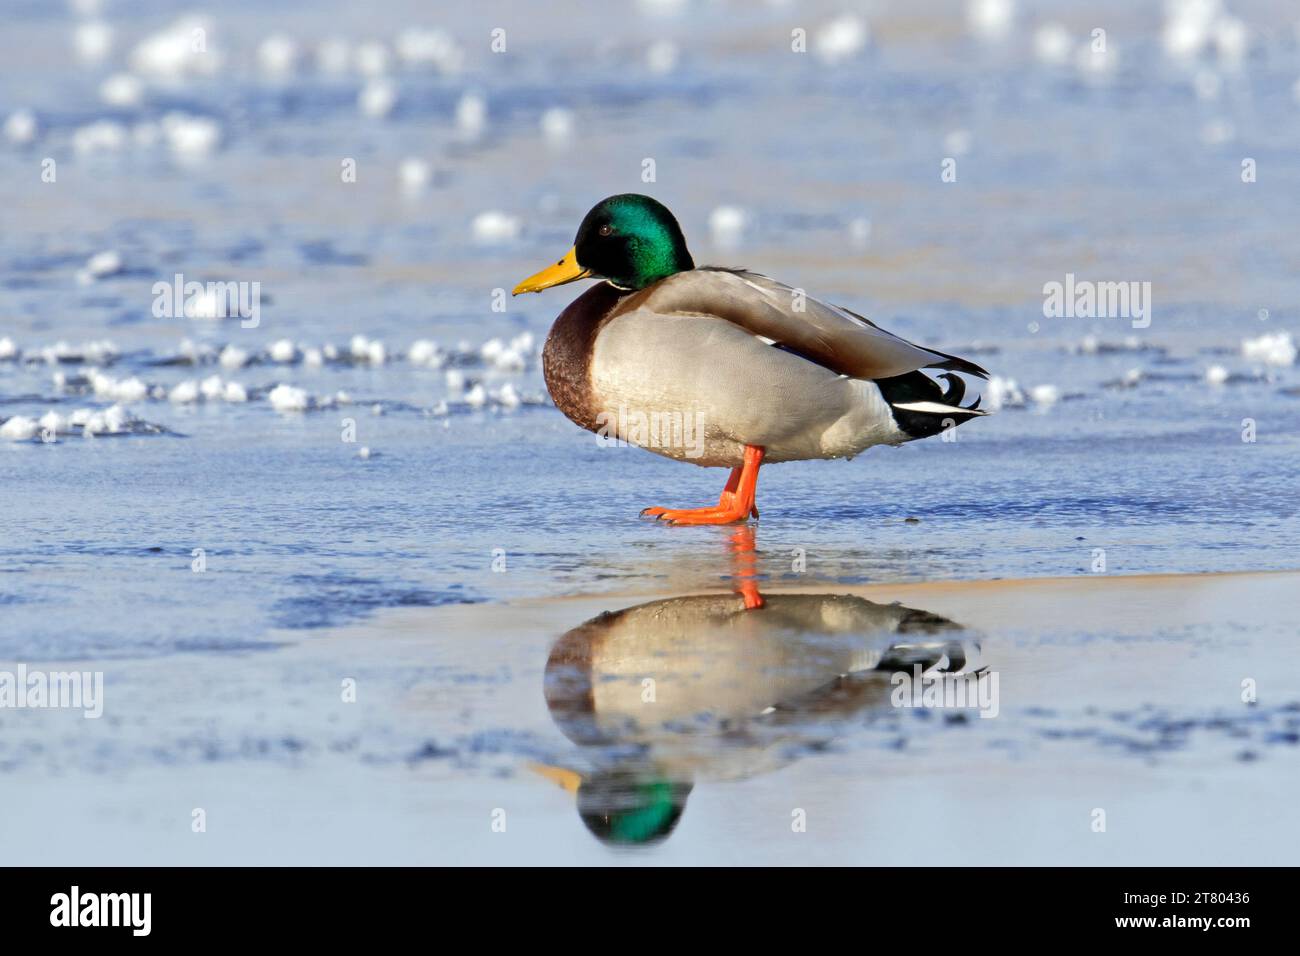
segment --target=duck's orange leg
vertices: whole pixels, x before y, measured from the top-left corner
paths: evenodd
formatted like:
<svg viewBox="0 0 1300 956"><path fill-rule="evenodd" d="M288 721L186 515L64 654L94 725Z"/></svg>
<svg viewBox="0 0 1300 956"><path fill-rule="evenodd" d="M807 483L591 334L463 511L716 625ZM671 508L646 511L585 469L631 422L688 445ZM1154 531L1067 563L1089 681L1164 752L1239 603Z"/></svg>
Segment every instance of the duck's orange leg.
<svg viewBox="0 0 1300 956"><path fill-rule="evenodd" d="M730 507L740 481L742 470L741 465L731 469L728 481L721 494L717 505L694 509L672 509L660 507L651 507L644 509L640 512L640 516L659 517L670 515L701 514L708 512L715 512Z"/></svg>
<svg viewBox="0 0 1300 956"><path fill-rule="evenodd" d="M728 524L744 520L752 514L757 519L758 513L755 503L755 495L758 473L765 451L758 446L746 446L741 467L734 468L716 506L696 509L679 509L647 508L640 514L655 517L675 525L717 525Z"/></svg>

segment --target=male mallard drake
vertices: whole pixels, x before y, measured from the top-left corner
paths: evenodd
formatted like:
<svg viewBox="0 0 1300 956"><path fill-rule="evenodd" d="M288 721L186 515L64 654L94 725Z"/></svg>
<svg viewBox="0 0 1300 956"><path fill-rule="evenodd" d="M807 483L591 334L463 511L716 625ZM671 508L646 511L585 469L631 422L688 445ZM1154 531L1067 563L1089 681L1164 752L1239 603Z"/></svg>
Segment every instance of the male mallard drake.
<svg viewBox="0 0 1300 956"><path fill-rule="evenodd" d="M988 378L988 373L973 362L903 340L853 312L819 301L763 275L738 269L695 266L677 220L664 205L644 195L624 194L602 200L582 220L573 248L558 262L518 284L515 296L590 277L604 280L571 303L553 324L543 350L543 373L554 403L574 422L605 437L633 443L674 459L733 469L716 507L692 509L649 508L642 512L676 524L726 524L758 515L754 502L759 466L765 461L850 458L869 447L927 437L981 414L977 402L961 407L965 384L953 371ZM943 369L946 388L921 369Z"/></svg>

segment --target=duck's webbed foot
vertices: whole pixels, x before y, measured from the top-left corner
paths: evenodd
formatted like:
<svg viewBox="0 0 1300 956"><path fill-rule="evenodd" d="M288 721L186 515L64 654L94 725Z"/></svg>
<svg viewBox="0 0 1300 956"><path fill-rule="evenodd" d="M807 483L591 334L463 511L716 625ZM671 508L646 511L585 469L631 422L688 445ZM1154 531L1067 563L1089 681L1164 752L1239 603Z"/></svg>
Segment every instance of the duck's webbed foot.
<svg viewBox="0 0 1300 956"><path fill-rule="evenodd" d="M733 469L716 506L692 509L674 509L655 507L644 509L640 515L654 517L673 525L723 525L745 520L751 516L758 519L758 512L755 503L757 477L764 453L762 447L746 446L742 465Z"/></svg>

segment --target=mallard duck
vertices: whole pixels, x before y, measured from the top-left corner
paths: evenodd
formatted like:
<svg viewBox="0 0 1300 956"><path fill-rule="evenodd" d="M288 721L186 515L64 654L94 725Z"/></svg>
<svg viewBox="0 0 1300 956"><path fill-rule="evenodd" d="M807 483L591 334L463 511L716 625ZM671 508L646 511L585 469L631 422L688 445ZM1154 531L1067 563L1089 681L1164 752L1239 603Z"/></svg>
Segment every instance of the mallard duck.
<svg viewBox="0 0 1300 956"><path fill-rule="evenodd" d="M754 494L762 463L852 457L872 446L926 438L982 414L977 401L962 407L965 384L955 371L987 379L989 373L971 361L906 341L853 312L817 300L764 275L739 269L695 265L675 216L661 203L643 194L621 194L600 201L582 220L573 247L557 262L516 285L515 296L587 278L603 280L573 301L554 322L543 350L543 372L551 397L569 419L607 440L637 444L659 454L708 467L729 467L731 473L716 506L690 509L651 507L641 513L675 524L727 524L758 516ZM943 370L937 380L921 370Z"/></svg>

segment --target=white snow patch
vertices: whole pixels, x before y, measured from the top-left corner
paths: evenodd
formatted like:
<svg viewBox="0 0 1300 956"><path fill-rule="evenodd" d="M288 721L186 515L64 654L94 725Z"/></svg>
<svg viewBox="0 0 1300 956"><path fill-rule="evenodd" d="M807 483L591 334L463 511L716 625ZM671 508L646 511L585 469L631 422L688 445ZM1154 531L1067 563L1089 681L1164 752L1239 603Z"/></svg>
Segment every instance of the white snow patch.
<svg viewBox="0 0 1300 956"><path fill-rule="evenodd" d="M268 399L274 409L278 411L306 411L310 405L310 400L306 390L285 384L279 384L268 394Z"/></svg>
<svg viewBox="0 0 1300 956"><path fill-rule="evenodd" d="M162 118L162 129L170 149L180 158L197 158L205 156L211 152L219 145L222 133L220 125L214 119L177 112L172 112Z"/></svg>
<svg viewBox="0 0 1300 956"><path fill-rule="evenodd" d="M248 351L232 344L224 347L220 354L219 361L222 366L228 368L241 368L248 364L251 357Z"/></svg>
<svg viewBox="0 0 1300 956"><path fill-rule="evenodd" d="M54 410L50 410L41 417L38 423L42 431L52 435L56 435L69 432L70 423L67 417Z"/></svg>
<svg viewBox="0 0 1300 956"><path fill-rule="evenodd" d="M114 152L122 149L127 144L128 134L126 127L120 123L108 120L100 120L77 128L73 134L73 142L74 150L79 153Z"/></svg>
<svg viewBox="0 0 1300 956"><path fill-rule="evenodd" d="M376 77L368 81L358 94L358 107L364 116L375 118L384 118L390 114L397 102L397 89L395 84L386 78Z"/></svg>
<svg viewBox="0 0 1300 956"><path fill-rule="evenodd" d="M366 335L357 334L352 337L349 346L349 351L354 360L368 362L375 365L383 365L387 359L386 347L382 341L369 339Z"/></svg>
<svg viewBox="0 0 1300 956"><path fill-rule="evenodd" d="M4 130L5 136L12 142L19 145L24 145L32 142L36 137L39 131L38 123L33 112L27 109L19 109L10 114L5 123Z"/></svg>
<svg viewBox="0 0 1300 956"><path fill-rule="evenodd" d="M298 44L292 37L281 33L275 33L264 38L258 47L257 56L259 65L263 73L272 77L285 77L295 72L300 55Z"/></svg>
<svg viewBox="0 0 1300 956"><path fill-rule="evenodd" d="M477 242L485 244L501 244L513 241L519 237L521 230L521 224L518 218L503 212L493 210L480 213L474 219L471 226L473 237Z"/></svg>
<svg viewBox="0 0 1300 956"><path fill-rule="evenodd" d="M111 51L113 42L113 29L107 24L98 20L91 20L79 24L74 31L74 46L78 57L82 62L93 65L102 62Z"/></svg>
<svg viewBox="0 0 1300 956"><path fill-rule="evenodd" d="M477 139L485 132L488 118L488 108L486 99L480 94L472 92L463 94L456 107L456 125L462 136L469 139Z"/></svg>
<svg viewBox="0 0 1300 956"><path fill-rule="evenodd" d="M213 45L214 36L211 21L201 17L186 17L147 37L135 46L130 56L131 68L136 72L169 81L177 81L191 76L214 75L222 66L222 55Z"/></svg>
<svg viewBox="0 0 1300 956"><path fill-rule="evenodd" d="M1206 370L1205 375L1205 380L1208 384L1217 386L1225 383L1229 377L1227 369L1220 365L1213 365Z"/></svg>
<svg viewBox="0 0 1300 956"><path fill-rule="evenodd" d="M708 225L714 244L723 247L735 247L741 243L750 220L749 214L740 207L723 205L713 209L709 216Z"/></svg>
<svg viewBox="0 0 1300 956"><path fill-rule="evenodd" d="M428 366L434 368L441 367L445 359L436 343L430 340L421 339L413 343L408 351L408 359L412 364Z"/></svg>
<svg viewBox="0 0 1300 956"><path fill-rule="evenodd" d="M168 400L175 404L189 404L197 402L200 396L199 384L194 380L185 380L174 386L168 394Z"/></svg>
<svg viewBox="0 0 1300 956"><path fill-rule="evenodd" d="M118 274L124 270L122 256L114 250L105 250L90 257L83 268L77 275L78 281L85 284Z"/></svg>
<svg viewBox="0 0 1300 956"><path fill-rule="evenodd" d="M215 401L221 398L224 392L224 384L220 376L215 374L203 380L200 384L200 390L205 399L211 401Z"/></svg>
<svg viewBox="0 0 1300 956"><path fill-rule="evenodd" d="M1288 331L1262 335L1256 338L1243 340L1241 344L1242 356L1249 360L1259 362L1269 366L1284 367L1294 364L1297 354L1297 347Z"/></svg>
<svg viewBox="0 0 1300 956"><path fill-rule="evenodd" d="M967 7L967 21L972 32L985 39L993 40L1003 38L1011 29L1015 16L1015 0L969 0Z"/></svg>
<svg viewBox="0 0 1300 956"><path fill-rule="evenodd" d="M867 20L853 14L845 14L821 26L813 36L813 51L824 63L833 64L852 57L865 47L869 39L870 32Z"/></svg>
<svg viewBox="0 0 1300 956"><path fill-rule="evenodd" d="M1020 407L1026 404L1026 397L1015 380L998 376L994 376L989 380L987 394L987 406L990 411L996 411L1005 407Z"/></svg>
<svg viewBox="0 0 1300 956"><path fill-rule="evenodd" d="M142 100L145 87L139 78L129 73L116 73L107 77L101 84L99 88L99 94L102 101L111 106L122 108L128 108L138 106Z"/></svg>
<svg viewBox="0 0 1300 956"><path fill-rule="evenodd" d="M549 145L556 148L567 147L573 138L575 126L573 113L569 110L561 107L552 107L544 111L540 119L540 128L544 138Z"/></svg>
<svg viewBox="0 0 1300 956"><path fill-rule="evenodd" d="M444 74L457 74L463 67L465 58L464 53L450 34L442 30L435 29L407 28L399 34L395 44L399 58L405 63L414 67L430 68Z"/></svg>
<svg viewBox="0 0 1300 956"><path fill-rule="evenodd" d="M135 376L119 380L97 369L89 369L88 376L94 392L98 396L121 402L132 402L144 400L149 394L148 385Z"/></svg>
<svg viewBox="0 0 1300 956"><path fill-rule="evenodd" d="M16 415L4 422L0 427L0 438L12 441L28 441L34 438L39 434L40 426L37 420L21 415Z"/></svg>
<svg viewBox="0 0 1300 956"><path fill-rule="evenodd" d="M1039 26L1034 35L1034 49L1036 57L1042 62L1053 65L1063 65L1068 62L1073 44L1073 39L1069 31L1062 24L1051 22Z"/></svg>
<svg viewBox="0 0 1300 956"><path fill-rule="evenodd" d="M1031 399L1037 404L1041 406L1049 406L1054 404L1060 400L1061 394L1060 390L1057 386L1049 384L1041 384L1030 388L1029 394Z"/></svg>
<svg viewBox="0 0 1300 956"><path fill-rule="evenodd" d="M413 156L402 161L399 168L399 178L404 189L411 192L418 192L426 188L432 179L433 171L432 165L427 161Z"/></svg>
<svg viewBox="0 0 1300 956"><path fill-rule="evenodd" d="M519 407L522 401L513 384L507 382L494 392L491 397L496 403L505 408L512 409Z"/></svg>

